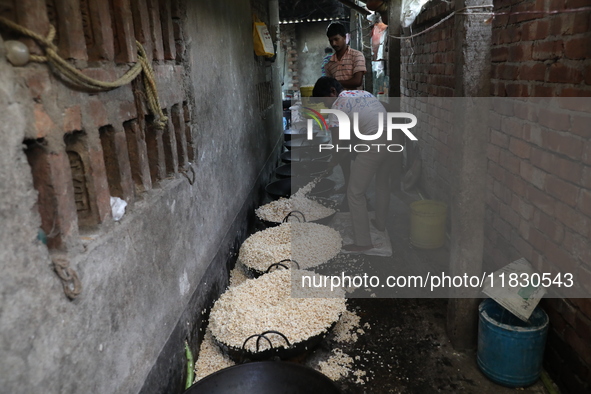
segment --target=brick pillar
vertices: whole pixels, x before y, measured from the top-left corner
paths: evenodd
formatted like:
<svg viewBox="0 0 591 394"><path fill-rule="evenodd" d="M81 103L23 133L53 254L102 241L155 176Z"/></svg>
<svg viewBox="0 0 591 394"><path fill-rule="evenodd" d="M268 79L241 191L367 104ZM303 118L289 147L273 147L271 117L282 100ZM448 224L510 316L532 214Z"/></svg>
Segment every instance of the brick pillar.
<svg viewBox="0 0 591 394"><path fill-rule="evenodd" d="M163 42L164 58L167 60L176 60L176 48L174 34L173 24L171 12L171 4L170 0L159 0L160 8L160 15L162 30L162 38Z"/></svg>
<svg viewBox="0 0 591 394"><path fill-rule="evenodd" d="M147 0L148 8L148 15L150 23L150 35L153 45L153 56L154 60L164 60L164 52L162 38L162 30L160 17L159 4L159 0Z"/></svg>
<svg viewBox="0 0 591 394"><path fill-rule="evenodd" d="M176 174L178 171L178 166L179 162L177 150L177 144L175 132L169 110L163 110L164 114L168 117L167 123L162 135L162 138L164 149L166 168L166 174Z"/></svg>
<svg viewBox="0 0 591 394"><path fill-rule="evenodd" d="M87 27L91 29L90 33L92 38L91 45L88 45L89 55L90 60L114 60L114 40L111 16L108 2L100 0L88 0L88 8L86 18L90 18L90 25Z"/></svg>
<svg viewBox="0 0 591 394"><path fill-rule="evenodd" d="M166 177L166 167L164 149L162 136L163 132L155 127L152 122L146 119L146 143L148 155L148 160L152 182L153 185L159 183L157 182Z"/></svg>
<svg viewBox="0 0 591 394"><path fill-rule="evenodd" d="M181 105L177 104L172 107L171 114L172 122L174 129L177 145L177 151L179 164L180 168L186 168L189 160L188 156L188 152L183 111Z"/></svg>
<svg viewBox="0 0 591 394"><path fill-rule="evenodd" d="M131 8L132 12L135 37L143 46L149 59L151 60L153 56L153 46L150 28L150 22L148 10L146 2L141 0L131 0Z"/></svg>
<svg viewBox="0 0 591 394"><path fill-rule="evenodd" d="M38 193L38 207L42 222L41 226L48 237L48 248L53 249L64 250L72 248L79 244L78 222L76 205L74 199L74 192L69 159L63 146L52 152L48 147L33 143L26 150L28 162L31 167L34 185Z"/></svg>
<svg viewBox="0 0 591 394"><path fill-rule="evenodd" d="M127 63L136 61L136 46L134 32L134 27L130 0L113 0L113 6L114 10L113 14L117 33L117 38L116 36L118 51L114 60L119 63Z"/></svg>
<svg viewBox="0 0 591 394"><path fill-rule="evenodd" d="M105 126L100 129L100 136L110 193L111 196L122 198L130 204L134 198L134 185L132 180L131 169L125 133L110 126Z"/></svg>
<svg viewBox="0 0 591 394"><path fill-rule="evenodd" d="M190 114L190 110L186 101L183 104L183 117L185 125L185 132L187 144L188 157L190 161L194 161L196 158L196 148L194 145L194 141L192 132L192 128Z"/></svg>
<svg viewBox="0 0 591 394"><path fill-rule="evenodd" d="M58 43L59 47L59 54L68 59L70 58L83 60L87 60L87 52L82 23L80 7L80 2L77 0L64 0L55 2L58 21L58 26L56 26L58 33L59 39Z"/></svg>
<svg viewBox="0 0 591 394"><path fill-rule="evenodd" d="M126 136L131 170L131 174L136 186L137 192L143 192L152 189L152 183L150 175L150 169L148 161L148 155L144 132L140 127L136 119L124 123L125 134Z"/></svg>
<svg viewBox="0 0 591 394"><path fill-rule="evenodd" d="M18 23L23 26L43 36L46 36L49 30L49 22L47 14L47 9L45 4L45 0L22 0L18 1L14 1L14 6L16 11ZM29 48L31 53L39 55L42 53L33 39L25 38L23 40Z"/></svg>

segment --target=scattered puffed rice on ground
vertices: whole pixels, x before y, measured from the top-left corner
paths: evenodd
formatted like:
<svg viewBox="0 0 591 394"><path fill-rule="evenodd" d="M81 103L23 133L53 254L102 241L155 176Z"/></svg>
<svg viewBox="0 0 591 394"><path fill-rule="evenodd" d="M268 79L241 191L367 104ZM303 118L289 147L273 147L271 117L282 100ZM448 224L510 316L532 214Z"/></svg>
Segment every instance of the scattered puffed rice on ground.
<svg viewBox="0 0 591 394"><path fill-rule="evenodd" d="M263 272L267 270L269 266L285 259L292 259L296 261L301 269L314 267L331 259L339 253L342 245L342 239L339 233L330 227L314 223L285 223L253 234L240 246L238 261L250 268ZM286 265L291 264L287 261Z"/></svg>
<svg viewBox="0 0 591 394"><path fill-rule="evenodd" d="M215 303L211 311L209 327L214 338L222 343L237 349L241 348L245 339L251 336L270 330L278 331L284 334L292 345L324 333L335 323L346 309L346 302L344 296L332 298L313 297L326 289L304 289L306 298L291 298L291 270L278 270L255 279L246 281L235 287L230 287ZM269 338L274 347L285 347L285 341L278 335L270 335ZM245 347L250 351L256 351L256 340L250 340ZM307 275L315 275L307 271L293 270L295 274L301 272ZM261 345L260 352L267 349Z"/></svg>
<svg viewBox="0 0 591 394"><path fill-rule="evenodd" d="M235 365L235 363L222 353L219 347L214 342L210 331L206 329L206 333L201 344L198 357L195 363L195 382L205 377L224 368Z"/></svg>
<svg viewBox="0 0 591 394"><path fill-rule="evenodd" d="M355 383L363 385L365 385L365 384L369 379L366 375L366 371L360 370L355 370L354 372L353 370L353 375L357 378L355 382ZM362 377L366 377L366 380L362 379Z"/></svg>
<svg viewBox="0 0 591 394"><path fill-rule="evenodd" d="M356 342L358 338L356 333L354 331L355 327L358 327L360 321L360 317L354 312L347 310L341 315L340 321L338 321L333 330L334 340L339 343L352 343Z"/></svg>
<svg viewBox="0 0 591 394"><path fill-rule="evenodd" d="M336 381L341 378L345 377L351 372L351 368L353 363L353 359L339 348L334 348L331 355L326 361L319 362L317 369L319 371L331 379L331 380Z"/></svg>

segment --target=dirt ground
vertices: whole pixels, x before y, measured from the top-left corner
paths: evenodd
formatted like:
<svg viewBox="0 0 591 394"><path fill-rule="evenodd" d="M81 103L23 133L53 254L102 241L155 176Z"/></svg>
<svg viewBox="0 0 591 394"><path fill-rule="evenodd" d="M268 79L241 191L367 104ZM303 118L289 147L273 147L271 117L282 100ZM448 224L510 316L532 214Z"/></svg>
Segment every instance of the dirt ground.
<svg viewBox="0 0 591 394"><path fill-rule="evenodd" d="M460 352L454 350L446 334L447 298L382 298L377 297L349 299L349 305L361 319L360 324L365 332L355 343L350 345L336 344L328 338L314 354L308 364L327 358L333 348L338 347L354 359L353 369L366 371L365 384L356 383L357 377L351 374L337 382L345 394L386 393L477 393L481 394L526 393L548 393L541 380L527 388L508 388L495 384L481 373L476 362L476 351ZM390 215L387 226L393 250L394 264L404 267L420 265L437 267L448 266L449 252L446 247L435 250L422 250L413 248L409 243L410 214L409 203L420 198L418 194L395 191L392 196ZM380 264L384 257L362 256L365 262ZM371 210L371 194L369 206Z"/></svg>

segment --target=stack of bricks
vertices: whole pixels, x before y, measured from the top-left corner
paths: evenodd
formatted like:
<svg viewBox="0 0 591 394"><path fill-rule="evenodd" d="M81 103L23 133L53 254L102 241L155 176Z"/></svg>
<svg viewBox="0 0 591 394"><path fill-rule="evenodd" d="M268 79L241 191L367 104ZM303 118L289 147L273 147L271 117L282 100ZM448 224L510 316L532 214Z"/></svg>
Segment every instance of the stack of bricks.
<svg viewBox="0 0 591 394"><path fill-rule="evenodd" d="M71 61L87 75L100 80L113 81L130 69L129 64L137 61L135 39L141 42L152 61L162 110L169 117L163 130L156 129L146 108L143 81L137 79L129 84L108 92L91 94L74 89L61 81L45 65L16 68L16 73L28 90L30 101L30 119L25 143L35 188L39 192L38 205L43 229L48 235L48 248L56 250L80 250L80 231L93 230L111 221L110 196L118 197L127 201L129 210L140 194L155 187L166 178L185 170L195 157L188 105L183 80L184 41L180 21L183 12L178 1L152 0L129 0L117 2L117 9L112 8L111 3L98 0L50 2L39 0L22 0L15 7L4 9L2 15L42 35L46 35L51 22L57 29L56 43L62 57ZM40 52L32 40L25 40L33 52Z"/></svg>

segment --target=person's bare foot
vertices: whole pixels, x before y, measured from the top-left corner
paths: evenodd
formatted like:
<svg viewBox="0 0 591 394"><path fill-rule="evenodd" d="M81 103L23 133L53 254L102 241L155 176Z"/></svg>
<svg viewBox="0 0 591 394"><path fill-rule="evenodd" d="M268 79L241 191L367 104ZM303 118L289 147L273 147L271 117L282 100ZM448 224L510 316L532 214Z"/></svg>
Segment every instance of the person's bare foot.
<svg viewBox="0 0 591 394"><path fill-rule="evenodd" d="M344 250L350 252L362 252L367 251L374 248L382 246L380 245L382 244L374 245L370 245L362 246L353 244L349 244L349 245L342 246Z"/></svg>
<svg viewBox="0 0 591 394"><path fill-rule="evenodd" d="M378 227L376 223L375 219L371 219L371 223L375 229L376 227L376 229L381 232L385 231L385 226L383 227Z"/></svg>

